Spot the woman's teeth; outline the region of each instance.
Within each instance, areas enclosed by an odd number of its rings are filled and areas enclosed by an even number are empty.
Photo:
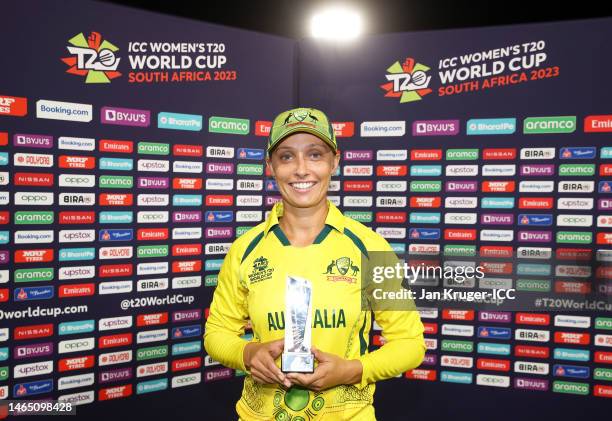
[[[292,186],[293,187],[297,189],[303,190],[307,189],[311,187],[316,183],[313,182],[301,182],[297,183],[290,183]]]

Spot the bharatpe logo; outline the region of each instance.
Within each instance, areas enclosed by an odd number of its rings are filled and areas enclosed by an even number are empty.
[[[386,78],[390,82],[380,85],[386,92],[385,97],[399,98],[400,103],[412,102],[420,100],[426,95],[431,93],[432,89],[428,88],[431,78],[426,72],[431,69],[421,63],[417,63],[413,58],[408,57],[401,65],[398,60],[388,68]]]
[[[61,60],[69,66],[66,72],[72,74],[85,77],[85,83],[110,83],[111,80],[122,75],[117,70],[120,60],[114,53],[120,49],[107,40],[103,40],[101,34],[95,32],[91,32],[87,40],[82,32],[68,40],[69,44],[67,48],[71,56]]]

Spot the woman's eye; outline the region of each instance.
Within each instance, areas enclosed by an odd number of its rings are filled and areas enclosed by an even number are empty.
[[[287,160],[291,158],[291,155],[287,154],[284,154],[280,156],[281,160]]]
[[[321,153],[319,152],[312,152],[311,155],[311,157],[316,158],[317,158],[321,157]]]

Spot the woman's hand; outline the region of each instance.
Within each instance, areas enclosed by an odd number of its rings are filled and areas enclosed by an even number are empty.
[[[312,390],[317,391],[323,390],[341,384],[353,384],[361,382],[363,367],[359,360],[347,360],[334,354],[324,352],[312,347],[311,350],[318,364],[312,374],[294,373],[289,373],[285,376],[294,384],[297,384]]]
[[[291,383],[276,365],[275,360],[282,354],[284,346],[284,339],[262,343],[251,342],[246,345],[243,352],[243,358],[246,367],[250,372],[255,381],[262,384],[275,384],[280,383],[290,388]]]

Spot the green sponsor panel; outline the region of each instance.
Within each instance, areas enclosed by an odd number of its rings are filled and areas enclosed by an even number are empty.
[[[133,176],[121,176],[101,175],[99,178],[99,188],[133,188]]]
[[[9,367],[7,366],[2,366],[4,367],[0,367],[0,381],[3,381],[8,379],[9,375]]]
[[[149,258],[164,257],[168,256],[168,252],[169,248],[168,245],[149,245],[145,246],[139,246],[137,249],[137,258]]]
[[[14,275],[14,282],[31,282],[46,281],[50,281],[54,279],[54,268],[43,268],[21,269],[15,270]]]
[[[587,383],[570,382],[564,381],[553,381],[553,392],[560,393],[564,393],[582,395],[589,395],[589,384]]]
[[[218,280],[218,276],[217,274],[213,274],[211,275],[206,275],[205,278],[205,286],[208,287],[217,286]]]
[[[144,142],[139,142],[137,150],[138,154],[157,155],[170,155],[170,144],[166,143]]]
[[[239,226],[237,227],[236,228],[236,238],[240,237],[241,236],[254,227],[246,226]]]
[[[576,116],[548,116],[546,117],[529,117],[524,120],[523,125],[523,134],[538,134],[561,133],[573,133],[576,129]]]
[[[595,320],[595,328],[597,329],[612,330],[612,318],[606,317],[597,317]]]
[[[460,245],[448,244],[444,246],[443,254],[446,256],[462,256],[468,257],[476,255],[476,245]]]
[[[159,358],[164,358],[168,356],[168,345],[162,345],[158,346],[149,347],[141,348],[137,349],[137,361],[147,360]]]
[[[263,173],[263,165],[261,164],[239,163],[238,163],[236,171],[237,175],[262,175]]]
[[[433,181],[412,181],[410,184],[410,192],[440,192],[442,188],[442,182],[437,180]]]
[[[235,377],[241,377],[246,375],[246,372],[238,369],[239,370],[235,370]]]
[[[362,211],[347,211],[343,213],[345,214],[344,215],[350,218],[359,222],[365,223],[372,222],[373,218],[373,216],[372,212]]]
[[[591,244],[592,242],[593,236],[591,232],[577,232],[565,231],[561,231],[556,233],[556,242],[566,244]]]
[[[551,290],[551,280],[525,279],[517,279],[516,284],[516,289],[519,291],[547,292]]]
[[[479,156],[479,149],[448,149],[446,152],[446,160],[477,160]]]
[[[559,167],[559,176],[594,176],[595,172],[595,164],[561,164]]]
[[[54,223],[54,211],[18,211],[14,213],[14,221],[15,225],[46,225]]]
[[[596,380],[612,381],[612,369],[604,368],[595,368],[593,376],[593,379]]]
[[[472,341],[468,341],[446,340],[442,340],[441,351],[458,352],[473,352],[473,346],[474,346]]]
[[[250,130],[250,122],[248,119],[244,119],[221,117],[211,116],[209,119],[209,132],[216,133],[232,134],[243,135],[247,135]]]

